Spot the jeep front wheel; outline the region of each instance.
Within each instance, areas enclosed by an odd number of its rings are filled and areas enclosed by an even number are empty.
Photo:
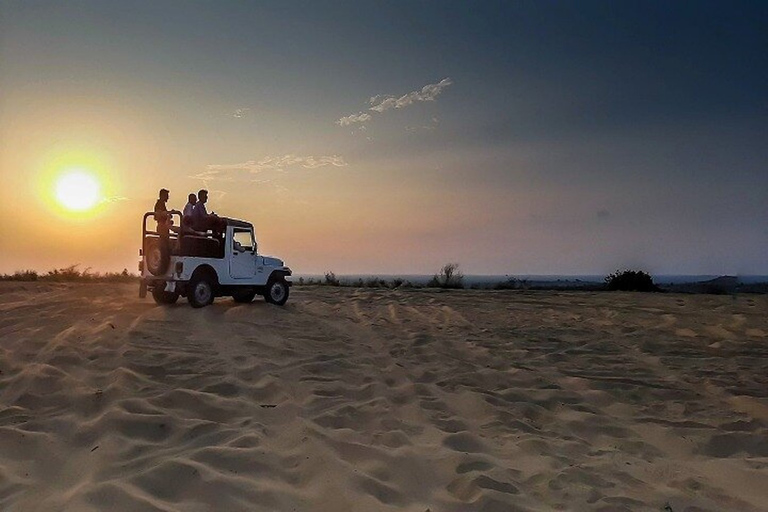
[[[193,308],[202,308],[212,303],[214,299],[214,284],[210,278],[206,275],[196,275],[190,280],[187,292],[188,301]]]
[[[289,295],[289,287],[287,283],[284,279],[280,278],[281,279],[270,280],[267,286],[265,294],[265,300],[270,303],[283,306],[286,302]]]

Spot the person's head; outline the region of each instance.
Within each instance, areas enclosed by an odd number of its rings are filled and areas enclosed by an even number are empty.
[[[197,202],[197,198],[195,194],[194,193],[190,193],[188,197],[188,201],[190,204],[194,204]]]
[[[160,189],[159,194],[159,199],[163,201],[168,201],[169,197],[169,190],[162,188],[164,189]]]
[[[204,189],[201,189],[198,193],[198,200],[203,203],[207,202],[208,195],[208,191]]]

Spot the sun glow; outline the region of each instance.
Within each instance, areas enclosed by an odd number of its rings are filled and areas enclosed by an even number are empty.
[[[101,199],[101,187],[99,182],[95,175],[85,170],[74,170],[63,173],[57,180],[55,186],[55,193],[56,199],[62,207],[68,210],[78,212],[83,212],[89,210],[99,203]]]

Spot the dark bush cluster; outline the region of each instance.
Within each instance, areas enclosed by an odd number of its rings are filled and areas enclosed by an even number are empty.
[[[513,277],[508,277],[507,279],[494,285],[492,289],[501,290],[525,290],[529,288],[529,284],[528,280],[524,279],[520,279]]]
[[[395,278],[389,281],[381,278],[373,277],[365,279],[359,278],[356,280],[351,282],[349,286],[361,288],[398,288],[403,286],[407,286],[411,285],[400,278]]]
[[[104,273],[92,272],[90,268],[80,270],[78,265],[72,265],[67,267],[51,270],[45,273],[39,273],[34,270],[25,270],[17,271],[12,274],[4,274],[0,275],[0,281],[43,281],[66,282],[129,282],[138,279],[138,276],[130,273],[125,269],[121,272],[110,272]]]
[[[412,283],[401,278],[397,277],[388,280],[374,276],[367,278],[358,278],[354,280],[346,280],[338,278],[333,271],[327,271],[321,279],[299,277],[296,282],[297,286],[316,285],[342,287],[367,288],[388,288],[386,289],[431,287],[442,288],[464,288],[463,275],[459,270],[459,265],[455,263],[450,263],[443,266],[438,274],[435,274],[425,285]]]
[[[647,273],[643,271],[626,270],[622,271],[617,271],[609,275],[605,278],[606,288],[613,291],[628,291],[651,292],[656,292],[661,290],[654,284],[652,277]]]
[[[296,283],[299,286],[310,286],[314,285],[359,288],[384,288],[393,289],[403,287],[416,287],[411,283],[401,278],[395,278],[388,280],[376,277],[372,277],[365,279],[359,278],[355,280],[344,280],[337,278],[334,272],[329,271],[325,273],[324,278],[320,280],[310,277],[309,278],[299,277]]]

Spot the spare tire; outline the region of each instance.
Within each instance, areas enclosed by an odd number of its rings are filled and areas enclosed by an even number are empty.
[[[147,270],[153,275],[158,276],[164,275],[167,271],[170,263],[170,259],[169,240],[160,238],[150,237],[146,237],[144,247],[144,257]]]

